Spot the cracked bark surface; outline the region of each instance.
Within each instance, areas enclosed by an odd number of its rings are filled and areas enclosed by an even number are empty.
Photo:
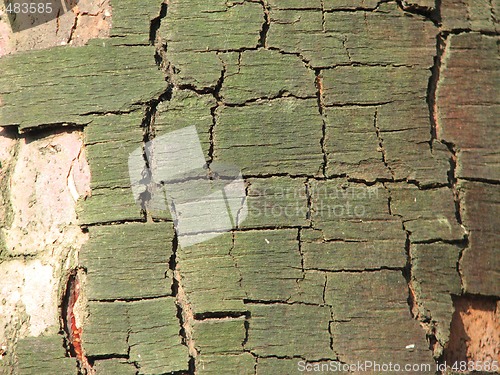
[[[87,238],[66,268],[79,268],[82,307],[74,309],[81,328],[81,356],[70,358],[76,347],[71,331],[61,335],[57,322],[44,332],[28,332],[30,314],[4,324],[9,353],[0,362],[0,369],[7,374],[91,373],[100,374],[296,374],[299,360],[310,365],[350,364],[362,361],[430,364],[432,369],[413,373],[435,373],[435,361],[462,359],[463,350],[449,340],[460,340],[457,330],[457,299],[488,298],[488,309],[497,309],[488,350],[466,350],[465,360],[500,360],[498,350],[490,350],[498,333],[499,266],[498,261],[499,160],[498,153],[499,83],[497,1],[340,1],[258,0],[235,1],[111,1],[113,20],[108,39],[96,39],[81,47],[60,47],[0,57],[0,124],[3,128],[0,178],[2,234],[11,227],[15,193],[9,190],[15,163],[22,162],[11,141],[33,136],[47,137],[46,130],[65,133],[83,129],[85,154],[91,171],[90,195],[79,197],[76,209],[80,234]],[[239,226],[212,239],[186,247],[180,246],[170,211],[161,211],[145,193],[140,207],[133,199],[127,161],[130,154],[157,137],[195,124],[208,169],[220,162],[234,164],[243,171],[249,214]],[[20,261],[1,236],[0,267]],[[65,294],[67,276],[55,273],[61,284],[58,297]],[[51,301],[67,312],[67,302]],[[190,179],[178,182],[189,188]]]

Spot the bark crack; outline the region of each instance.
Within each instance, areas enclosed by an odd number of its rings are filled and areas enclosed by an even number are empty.
[[[270,9],[269,5],[266,5],[266,1],[265,0],[261,0],[259,3],[261,4],[263,9],[264,15],[264,21],[261,28],[259,40],[257,44],[257,48],[267,48],[267,36],[270,26],[271,22],[270,15]]]
[[[427,94],[426,100],[429,108],[429,116],[431,125],[429,146],[430,145],[431,153],[433,150],[433,144],[437,139],[438,134],[440,130],[439,127],[439,116],[437,104],[437,98],[441,76],[441,75],[445,60],[449,52],[447,40],[442,34],[438,34],[436,38],[436,54],[434,57],[434,64],[431,69],[431,75],[429,79]]]
[[[415,278],[413,274],[413,262],[411,232],[406,227],[404,217],[393,212],[391,205],[392,202],[391,191],[385,184],[384,186],[389,194],[388,201],[388,208],[389,212],[392,216],[397,217],[401,220],[401,225],[406,237],[405,242],[406,264],[402,271],[402,275],[406,280],[408,288],[408,295],[407,302],[409,309],[409,311],[413,319],[419,322],[425,333],[429,348],[432,352],[434,357],[438,358],[442,353],[443,346],[438,342],[436,335],[436,323],[432,320],[431,312],[427,310],[425,315],[421,314],[424,309],[418,295],[415,290],[414,284]]]
[[[436,27],[440,27],[440,14],[439,10],[440,4],[438,4],[439,0],[436,3],[434,7],[421,6],[421,5],[413,3],[409,4],[404,0],[397,0],[398,6],[405,12],[406,12],[424,17],[424,19],[433,23]]]
[[[378,123],[378,108],[375,109],[374,118],[374,126],[378,142],[379,147],[378,147],[377,151],[381,152],[381,155],[382,161],[387,169],[391,175],[393,180],[395,179],[395,175],[393,170],[392,169],[389,165],[387,160],[386,151],[384,146],[384,142]]]
[[[317,90],[316,94],[317,98],[318,111],[322,119],[322,137],[320,141],[321,151],[322,149],[323,158],[322,173],[325,178],[327,177],[328,159],[328,154],[326,146],[327,138],[327,119],[326,121],[327,116],[324,110],[325,108],[323,96],[323,82],[320,69],[315,69],[315,85]]]
[[[189,374],[195,374],[196,370],[195,365],[198,354],[193,337],[193,329],[192,324],[195,318],[192,308],[182,284],[182,277],[178,269],[177,256],[177,252],[179,247],[176,233],[172,242],[172,254],[169,263],[169,267],[173,274],[173,280],[172,291],[175,297],[175,301],[177,308],[177,317],[179,321],[180,329],[179,334],[182,339],[182,343],[187,347],[190,360],[188,364],[189,368]]]

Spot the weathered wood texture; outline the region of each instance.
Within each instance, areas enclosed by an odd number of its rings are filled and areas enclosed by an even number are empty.
[[[75,360],[67,357],[65,348],[63,346],[63,341],[61,336],[48,336],[46,337],[31,337],[20,340],[17,345],[18,357],[19,365],[17,369],[19,375],[44,374],[56,373],[73,374],[78,374]]]
[[[497,1],[477,0],[441,0],[441,15],[444,28],[448,30],[454,29],[461,30],[470,30],[498,33],[499,29],[499,23],[498,16],[500,9],[500,3]]]
[[[126,357],[129,364],[134,364],[136,368],[134,373],[148,375],[187,370],[188,355],[187,348],[181,344],[180,329],[174,297],[125,302],[90,302],[88,308],[89,315],[83,336],[88,357]],[[130,368],[124,364],[113,363],[113,368],[120,368],[125,373]],[[110,364],[104,362],[103,367],[107,368]]]
[[[468,292],[498,297],[498,180],[498,53],[495,14],[483,2],[442,0],[436,11],[434,1],[316,1],[282,0],[232,2],[169,0],[165,17],[150,24],[161,12],[161,2],[149,1],[144,5],[131,0],[114,4],[112,37],[78,49],[58,48],[0,59],[5,72],[0,78],[1,122],[29,132],[43,125],[84,124],[86,149],[92,174],[92,195],[79,202],[79,220],[90,236],[78,260],[87,273],[84,289],[88,302],[81,341],[98,374],[301,374],[299,363],[331,365],[361,361],[432,364],[448,343],[453,306],[451,296]],[[128,156],[135,151],[141,157],[145,141],[194,125],[208,169],[217,162],[233,164],[244,173],[248,217],[230,231],[190,246],[182,246],[174,231],[175,222],[168,211],[134,202],[128,170]],[[48,366],[65,366],[71,361],[52,347],[60,337],[22,339],[18,347],[19,369],[28,374],[38,360],[50,359]],[[200,210],[197,223],[220,219]],[[187,178],[177,182],[187,193],[196,180]],[[29,339],[44,347],[35,357]]]
[[[500,179],[500,164],[498,142],[500,138],[500,128],[498,122],[500,115],[500,65],[498,57],[498,36],[488,35],[473,32],[456,35],[450,35],[443,45],[441,68],[436,95],[437,138],[448,143],[454,154],[453,165],[455,176],[458,180],[458,198],[463,224],[469,234],[468,246],[464,250],[460,265],[465,291],[475,294],[500,295],[498,240],[498,228],[500,213],[498,184]],[[485,11],[485,5],[480,2],[471,2],[467,5],[472,13],[470,20],[472,27],[479,27],[476,21],[480,13],[473,13],[473,9]]]

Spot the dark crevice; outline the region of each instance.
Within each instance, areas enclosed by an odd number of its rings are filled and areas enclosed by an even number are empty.
[[[194,357],[190,357],[190,358],[188,362],[188,373],[182,375],[195,375],[196,373],[196,360]]]
[[[179,247],[177,235],[175,232],[172,244],[172,253],[169,262],[169,270],[173,275],[173,282],[171,287],[172,293],[175,298],[175,303],[177,311],[176,317],[177,317],[179,325],[179,334],[182,344],[187,348],[190,358],[188,362],[188,374],[193,375],[197,372],[195,366],[197,353],[192,338],[190,318],[192,320],[192,311],[184,291],[180,283],[180,274],[178,270],[177,258],[177,254]]]
[[[82,375],[92,375],[96,373],[93,368],[93,364],[86,356],[82,340],[82,328],[77,324],[80,318],[78,312],[75,308],[77,302],[80,297],[80,275],[85,271],[81,268],[76,268],[69,272],[65,290],[61,303],[61,323],[65,336],[65,342],[68,356],[76,358],[79,372]]]
[[[493,25],[495,25],[497,25],[498,21],[496,13],[495,5],[494,4],[494,0],[489,0],[489,3],[491,15],[491,20]],[[498,33],[498,29],[496,29],[496,26],[495,27],[495,28]]]
[[[405,279],[408,286],[408,295],[407,302],[411,316],[415,319],[417,319],[417,306],[416,297],[412,287],[412,264],[411,247],[410,234],[406,231],[405,247],[406,261],[405,267],[402,269],[402,274]]]
[[[264,21],[262,25],[257,46],[257,48],[266,48],[267,46],[267,36],[270,26],[271,22],[270,17],[270,9],[268,5],[266,5],[266,1],[262,0],[260,3],[262,6],[264,14]]]
[[[268,355],[257,355],[251,352],[249,352],[257,358],[264,358],[283,359],[289,359],[287,360],[300,359],[306,361],[306,358],[303,357],[298,355],[288,356],[290,355],[274,355],[270,354]]]
[[[442,32],[442,36],[446,37],[451,34],[452,35],[456,35],[472,33],[493,37],[498,37],[498,32],[494,31],[482,30],[474,30],[470,28],[458,28],[454,29],[448,30]]]
[[[236,319],[244,317],[244,318],[249,319],[250,317],[250,312],[248,311],[220,311],[218,312],[209,312],[197,313],[194,315],[196,320],[201,320],[199,321],[214,319]]]
[[[157,33],[161,25],[161,20],[166,17],[168,5],[166,3],[162,3],[161,6],[159,16],[151,20],[150,29],[149,40],[151,45],[156,45]]]
[[[82,229],[82,231],[87,232],[88,232],[88,228],[104,226],[118,225],[130,223],[146,223],[145,219],[139,219],[131,220],[123,219],[125,220],[113,221],[104,221],[100,222],[83,224],[81,225]]]
[[[412,241],[412,244],[433,244],[437,243],[448,244],[458,246],[463,246],[467,236],[465,234],[463,239],[459,239],[449,240],[439,238],[422,240],[416,240]]]
[[[451,154],[450,161],[450,169],[448,173],[448,181],[453,193],[454,202],[455,208],[455,217],[457,221],[462,227],[464,229],[465,233],[464,237],[460,244],[461,248],[457,261],[456,269],[460,279],[462,291],[464,291],[465,287],[463,273],[461,267],[462,258],[464,253],[469,246],[469,232],[463,221],[461,212],[462,210],[460,193],[457,187],[457,182],[456,171],[458,159],[456,148],[456,146],[452,143],[441,140],[441,142],[447,146]]]
[[[378,141],[379,149],[377,150],[381,152],[381,159],[386,169],[388,170],[392,177],[393,182],[395,178],[394,170],[393,172],[392,168],[389,166],[384,145],[384,141],[382,137],[381,131],[378,124],[378,108],[375,109],[374,118],[374,126],[376,134]]]
[[[441,345],[438,342],[436,334],[436,328],[435,323],[432,319],[429,311],[429,316],[421,314],[421,308],[418,295],[414,288],[413,262],[412,247],[411,232],[405,226],[404,218],[400,215],[392,213],[391,203],[392,201],[390,189],[387,189],[389,193],[388,206],[389,204],[389,211],[393,217],[399,217],[401,220],[402,230],[404,231],[406,236],[405,243],[406,265],[402,270],[402,275],[405,279],[407,284],[408,290],[407,305],[408,303],[409,312],[413,319],[419,322],[425,331],[426,339],[429,345],[429,350],[431,350],[435,359],[439,358]]]
[[[407,68],[411,69],[420,66],[414,64],[394,63],[389,63],[379,62],[375,63],[369,62],[354,61],[350,61],[346,63],[338,63],[334,65],[326,66],[316,66],[313,68],[317,69],[328,70],[332,70],[336,69],[340,67],[384,67],[403,68]],[[345,43],[346,39],[344,39],[343,44]]]
[[[396,271],[400,272],[404,268],[400,267],[381,266],[379,267],[368,268],[362,269],[354,269],[346,268],[331,270],[333,269],[315,268],[305,268],[306,271],[319,271],[332,274],[335,273],[371,273],[383,271],[387,270],[392,271]]]
[[[323,304],[313,303],[310,302],[294,301],[291,302],[287,300],[266,300],[254,299],[246,298],[242,300],[244,304],[250,304],[271,305],[299,305],[314,306],[318,306],[322,307],[326,305]]]
[[[420,190],[429,190],[445,188],[449,188],[449,183],[433,183],[423,184],[416,180],[402,178],[398,179],[386,178],[376,178],[373,180],[365,180],[358,178],[349,178],[346,174],[330,175],[328,177],[303,174],[276,173],[274,174],[245,174],[244,179],[263,179],[275,177],[288,177],[294,179],[300,179],[305,178],[309,181],[331,181],[341,179],[351,183],[362,184],[366,186],[373,186],[380,183],[392,182],[395,183],[404,183],[415,186]]]
[[[299,100],[306,100],[315,99],[317,96],[298,96],[291,93],[286,90],[280,90],[277,95],[271,96],[266,96],[255,98],[249,99],[243,102],[237,103],[233,103],[223,102],[223,105],[227,107],[244,107],[250,104],[258,102],[266,101],[271,102],[271,101],[283,98],[293,98]]]
[[[246,179],[251,178],[257,179],[262,178],[283,177],[298,178],[311,178],[313,179],[318,178],[324,180],[325,180],[325,178],[307,174],[292,174],[284,172],[282,173],[270,173],[248,174],[244,174],[244,178]]]
[[[426,100],[429,108],[429,117],[431,126],[429,143],[431,151],[433,150],[433,144],[437,138],[438,120],[439,122],[437,104],[437,91],[440,79],[441,68],[446,47],[446,40],[440,33],[437,37],[436,48],[436,54],[434,57],[434,63],[431,69],[431,75],[429,78]]]
[[[191,91],[199,95],[214,95],[216,90],[215,87],[217,84],[212,87],[203,87],[199,88],[192,84],[178,84],[175,89],[187,91]]]
[[[325,112],[325,107],[323,99],[323,83],[320,69],[314,69],[315,77],[316,95],[318,110],[320,115],[322,119],[322,136],[320,140],[320,146],[322,151],[323,157],[322,173],[325,178],[327,177],[328,161],[328,154],[326,145],[327,137],[327,116]]]
[[[26,127],[19,130],[18,138],[29,137],[33,138],[33,140],[37,139],[41,139],[47,136],[47,134],[54,133],[62,132],[83,131],[84,127],[90,124],[92,121],[86,121],[81,123],[66,122],[56,123],[42,124],[31,127]],[[6,124],[1,127],[8,128],[17,128],[19,124]]]
[[[323,304],[326,305],[326,293],[328,281],[328,277],[326,273],[323,274],[325,280],[323,285],[322,298]],[[332,320],[333,318],[333,313],[331,310]]]
[[[326,32],[326,22],[325,11],[325,7],[324,0],[320,0],[321,4],[321,9],[322,27],[322,31],[325,32]]]
[[[152,220],[149,214],[148,206],[152,198],[153,184],[154,185],[151,167],[149,164],[148,155],[152,155],[154,150],[147,148],[151,146],[151,141],[156,137],[154,124],[157,112],[157,108],[160,103],[164,101],[170,101],[172,97],[173,85],[169,85],[166,91],[157,98],[150,101],[146,107],[144,117],[141,126],[143,130],[143,152],[144,168],[142,172],[142,179],[138,182],[147,188],[138,197],[141,207],[141,212],[145,220],[150,221]]]
[[[312,213],[312,194],[309,177],[305,182],[305,191],[307,199],[307,209],[306,220],[310,221],[310,225],[311,227],[313,226]]]
[[[326,104],[325,106],[326,108],[333,107],[375,107],[375,108],[380,106],[390,104],[395,102],[393,101],[386,101],[382,102],[364,103],[349,102],[339,103]]]
[[[348,8],[323,10],[326,13],[344,13],[369,12],[373,12],[378,10],[381,4],[391,1],[392,0],[382,0],[375,6],[377,7],[370,7],[356,6]]]
[[[459,177],[456,179],[463,180],[473,182],[495,185],[500,185],[500,180],[484,178],[474,177]]]
[[[172,297],[172,295],[170,294],[160,294],[158,295],[141,297],[119,298],[113,298],[93,299],[89,299],[90,302],[108,303],[121,302],[131,303],[141,301],[145,301],[161,299]]]
[[[215,142],[215,130],[217,125],[218,115],[217,111],[220,106],[223,105],[223,99],[220,93],[224,82],[227,67],[221,59],[223,66],[219,79],[211,93],[213,96],[216,102],[215,106],[211,107],[210,111],[212,118],[212,123],[209,130],[209,144],[210,144],[207,157],[208,157],[207,163],[207,167],[210,172],[210,165],[214,162]]]
[[[178,233],[174,232],[174,237],[172,241],[172,251],[168,264],[169,267],[169,271],[173,273],[176,270],[177,266],[177,261],[178,239],[177,234]],[[179,287],[179,283],[177,279],[176,278],[172,278],[172,283],[171,288],[172,296],[176,297],[178,293]]]
[[[244,351],[245,349],[245,347],[248,342],[249,338],[249,333],[250,323],[249,316],[246,316],[244,322],[245,334],[244,338],[242,342],[242,347]]]
[[[74,34],[78,25],[80,14],[81,13],[77,12],[73,14],[75,14],[75,19],[71,29],[70,32],[69,36],[66,42],[66,44],[70,45],[72,43]]]
[[[296,225],[298,226],[286,225],[277,225],[273,226],[269,225],[268,226],[250,227],[239,228],[237,232],[241,232],[260,231],[271,231],[283,229],[304,229],[309,227],[307,226],[302,226]]]
[[[398,6],[404,11],[413,14],[419,15],[430,21],[437,27],[439,27],[441,23],[440,6],[437,0],[434,7],[429,7],[421,6],[417,4],[413,3],[407,4],[406,0],[397,0]]]
[[[460,248],[456,265],[456,272],[458,273],[461,285],[461,289],[462,293],[465,293],[465,286],[464,277],[462,269],[462,262],[463,256],[469,245],[469,235],[470,234],[466,233],[463,240],[459,245],[458,243],[459,247]]]
[[[302,275],[301,278],[296,279],[296,282],[299,283],[305,279],[304,257],[303,250],[302,252],[302,247],[301,234],[302,228],[299,228],[297,231],[297,239],[296,237],[298,244],[298,251],[300,256],[301,268]]]
[[[129,359],[129,357],[127,354],[109,353],[111,354],[95,355],[89,356],[88,359],[94,363],[95,363],[95,361],[109,360],[112,359]]]
[[[73,306],[76,302],[75,295],[76,274],[76,270],[71,270],[66,283],[65,292],[62,299],[61,306],[61,321],[62,331],[64,332],[65,336],[64,340],[66,349],[66,355],[70,357],[76,357],[75,349],[73,345],[72,335],[71,318]]]
[[[280,53],[281,54],[288,55],[292,55],[297,57],[303,62],[305,66],[309,68],[310,66],[310,61],[298,52],[290,52],[284,51],[279,48],[273,47],[268,47],[267,49],[276,51]]]
[[[342,40],[342,44],[346,52],[346,54],[350,63],[354,62],[352,60],[352,59],[351,55],[347,46],[348,38],[349,37],[345,36],[344,37]]]
[[[137,112],[141,109],[138,107],[136,108],[132,108],[128,110],[104,111],[106,112],[99,111],[89,112],[79,114],[79,116],[100,116],[115,115],[119,115],[130,114],[136,112]]]
[[[183,345],[187,347],[188,345],[187,341],[188,341],[185,329],[183,323],[183,314],[182,307],[178,304],[176,304],[176,316],[179,322],[179,331],[178,333],[181,338],[181,341]]]

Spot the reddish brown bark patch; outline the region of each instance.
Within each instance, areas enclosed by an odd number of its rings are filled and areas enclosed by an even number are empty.
[[[452,318],[450,339],[444,353],[444,359],[448,364],[464,361],[500,361],[500,300],[488,297],[466,295],[453,297],[455,311]]]
[[[85,374],[90,375],[94,374],[94,371],[85,354],[82,341],[82,323],[84,311],[84,307],[82,307],[81,284],[82,270],[75,269],[70,272],[62,305],[62,309],[61,313],[64,329],[67,335],[70,355],[77,358],[81,370],[85,370]]]

